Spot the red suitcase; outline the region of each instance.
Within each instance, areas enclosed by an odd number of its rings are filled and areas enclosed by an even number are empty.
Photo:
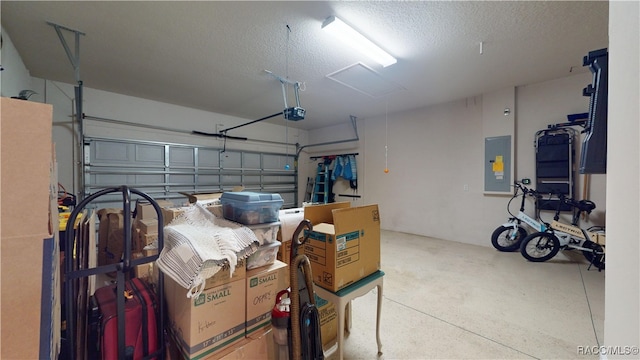
[[[158,338],[156,322],[156,303],[155,294],[144,281],[138,278],[133,278],[125,283],[125,305],[124,309],[125,323],[125,358],[137,360],[147,358],[158,349]],[[117,321],[118,317],[116,295],[116,284],[96,289],[94,296],[99,308],[100,316],[99,331],[101,358],[105,360],[118,359],[118,340]]]

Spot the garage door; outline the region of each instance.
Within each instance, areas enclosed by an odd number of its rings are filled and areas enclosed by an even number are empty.
[[[185,202],[187,197],[179,193],[203,193],[229,191],[236,186],[244,186],[245,191],[276,193],[280,194],[284,201],[283,208],[295,207],[297,203],[297,175],[294,169],[285,170],[285,165],[294,163],[293,155],[247,151],[229,150],[185,144],[172,144],[143,141],[96,138],[85,138],[84,145],[85,158],[84,179],[85,196],[104,188],[125,185],[135,188],[146,193],[155,199],[166,199],[178,204]],[[113,198],[104,197],[99,207],[111,206],[122,207],[121,199],[116,192]]]

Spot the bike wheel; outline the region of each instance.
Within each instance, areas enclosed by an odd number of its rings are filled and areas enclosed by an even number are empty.
[[[594,242],[590,241],[585,241],[582,247],[588,248],[594,250],[592,251],[583,250],[582,252],[586,259],[600,270],[604,270],[605,266],[605,259],[604,248],[600,245]]]
[[[534,262],[544,262],[554,257],[558,252],[560,248],[560,243],[556,236],[551,233],[543,232],[537,232],[528,236],[522,240],[520,251],[523,256],[528,260]]]
[[[500,226],[492,233],[491,240],[492,244],[498,251],[508,252],[519,250],[521,241],[528,235],[525,229],[519,226],[515,228],[511,227]]]

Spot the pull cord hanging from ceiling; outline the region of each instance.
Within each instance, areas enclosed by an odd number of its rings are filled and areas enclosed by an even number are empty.
[[[285,79],[289,80],[289,52],[290,38],[291,28],[287,23],[286,28],[286,41],[285,64]],[[284,167],[285,171],[290,169],[288,152],[288,146],[285,146],[285,161],[286,163]],[[288,121],[285,121],[285,143],[289,142],[288,141]],[[284,96],[285,102],[288,95],[288,91],[287,91],[286,87],[283,87],[284,91],[285,91]],[[284,112],[282,113],[285,114],[285,120],[286,118],[286,113]],[[286,108],[286,102],[285,105]]]
[[[385,174],[389,173],[388,164],[388,97],[386,102],[385,121],[385,165],[384,172]]]

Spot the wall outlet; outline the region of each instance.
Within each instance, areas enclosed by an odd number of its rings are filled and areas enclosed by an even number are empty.
[[[468,184],[464,184],[463,186],[463,190],[465,191],[469,191],[469,186]]]

